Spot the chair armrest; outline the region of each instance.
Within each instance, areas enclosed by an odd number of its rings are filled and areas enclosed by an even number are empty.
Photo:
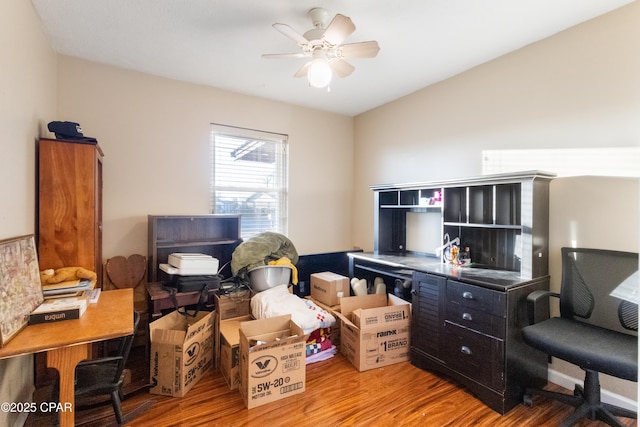
[[[559,294],[554,292],[543,290],[537,290],[530,293],[527,297],[527,308],[529,324],[534,324],[547,319],[550,317],[549,302],[549,297],[553,297],[560,298]]]

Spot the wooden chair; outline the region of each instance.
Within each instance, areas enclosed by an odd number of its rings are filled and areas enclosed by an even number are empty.
[[[125,421],[125,416],[123,413],[121,402],[123,398],[123,393],[122,388],[125,377],[124,369],[132,347],[134,336],[139,324],[140,318],[139,313],[134,312],[134,334],[124,337],[120,339],[118,351],[114,356],[85,360],[78,364],[75,371],[76,376],[75,385],[75,396],[78,406],[82,406],[83,399],[90,399],[98,396],[109,395],[114,411],[117,423],[122,425]]]
[[[131,288],[134,290],[134,302],[136,311],[143,313],[147,313],[147,302],[145,284],[146,271],[147,265],[146,258],[138,254],[133,254],[128,257],[120,256],[116,256],[108,259],[105,264],[103,279],[103,290]]]
[[[149,320],[146,284],[146,273],[147,265],[146,258],[139,254],[134,254],[127,257],[117,256],[107,259],[103,269],[103,290],[132,288],[134,292],[134,310],[140,314],[140,324],[135,335],[132,347],[131,361],[126,365],[124,391],[126,395],[149,385],[149,339],[148,328]],[[103,351],[103,355],[111,355],[115,349],[113,344],[107,342]]]

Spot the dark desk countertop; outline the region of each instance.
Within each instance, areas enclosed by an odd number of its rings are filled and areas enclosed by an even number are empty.
[[[533,281],[547,278],[548,276],[532,279],[522,277],[519,272],[478,267],[462,267],[446,264],[433,257],[401,253],[383,253],[361,252],[359,253],[349,253],[348,256],[356,262],[361,261],[377,264],[394,269],[405,269],[438,275],[468,283],[504,291]]]

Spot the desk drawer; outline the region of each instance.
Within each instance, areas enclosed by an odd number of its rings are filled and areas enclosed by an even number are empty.
[[[447,280],[447,299],[448,303],[458,304],[462,306],[472,308],[480,312],[484,312],[496,316],[506,316],[506,295],[505,293],[451,280]]]
[[[503,339],[505,336],[505,318],[497,316],[469,307],[453,303],[446,305],[446,316],[445,320],[458,325],[492,336]]]
[[[443,360],[453,369],[479,382],[499,391],[504,389],[504,341],[452,324],[446,320],[444,327],[443,352]]]

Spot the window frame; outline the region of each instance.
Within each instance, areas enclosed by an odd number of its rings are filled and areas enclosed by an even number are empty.
[[[288,158],[288,135],[212,123],[210,138],[211,161],[210,192],[210,212],[214,214],[222,213],[227,214],[239,214],[241,218],[241,237],[246,240],[254,235],[264,231],[271,231],[286,235],[288,231],[288,195],[289,191],[288,180],[289,165]],[[222,184],[217,183],[216,173],[218,168],[232,168],[232,162],[220,163],[216,156],[216,147],[223,141],[228,144],[233,144],[238,139],[238,146],[229,155],[248,144],[250,149],[254,141],[264,142],[257,147],[273,144],[273,153],[267,151],[274,156],[275,167],[270,184],[265,174],[269,169],[265,166],[268,162],[236,158],[235,161],[243,161],[236,170],[246,172],[225,172],[229,175],[239,174],[247,179],[242,182],[238,181],[238,185],[229,184],[232,178],[227,176],[227,182]],[[243,199],[229,199],[229,205],[220,213],[220,194],[235,195],[252,192],[259,198],[264,197],[259,193],[275,195],[275,207],[260,207],[260,202],[256,203],[248,200],[250,196]],[[265,178],[265,186],[258,183],[250,185],[245,181],[258,176]],[[265,227],[263,215],[260,211],[265,212],[271,226]],[[247,212],[249,205],[253,205],[254,213]],[[240,153],[251,154],[252,149]],[[256,168],[252,169],[250,163],[256,163]],[[271,218],[271,213],[275,213],[275,217]],[[258,164],[263,163],[263,168]]]

